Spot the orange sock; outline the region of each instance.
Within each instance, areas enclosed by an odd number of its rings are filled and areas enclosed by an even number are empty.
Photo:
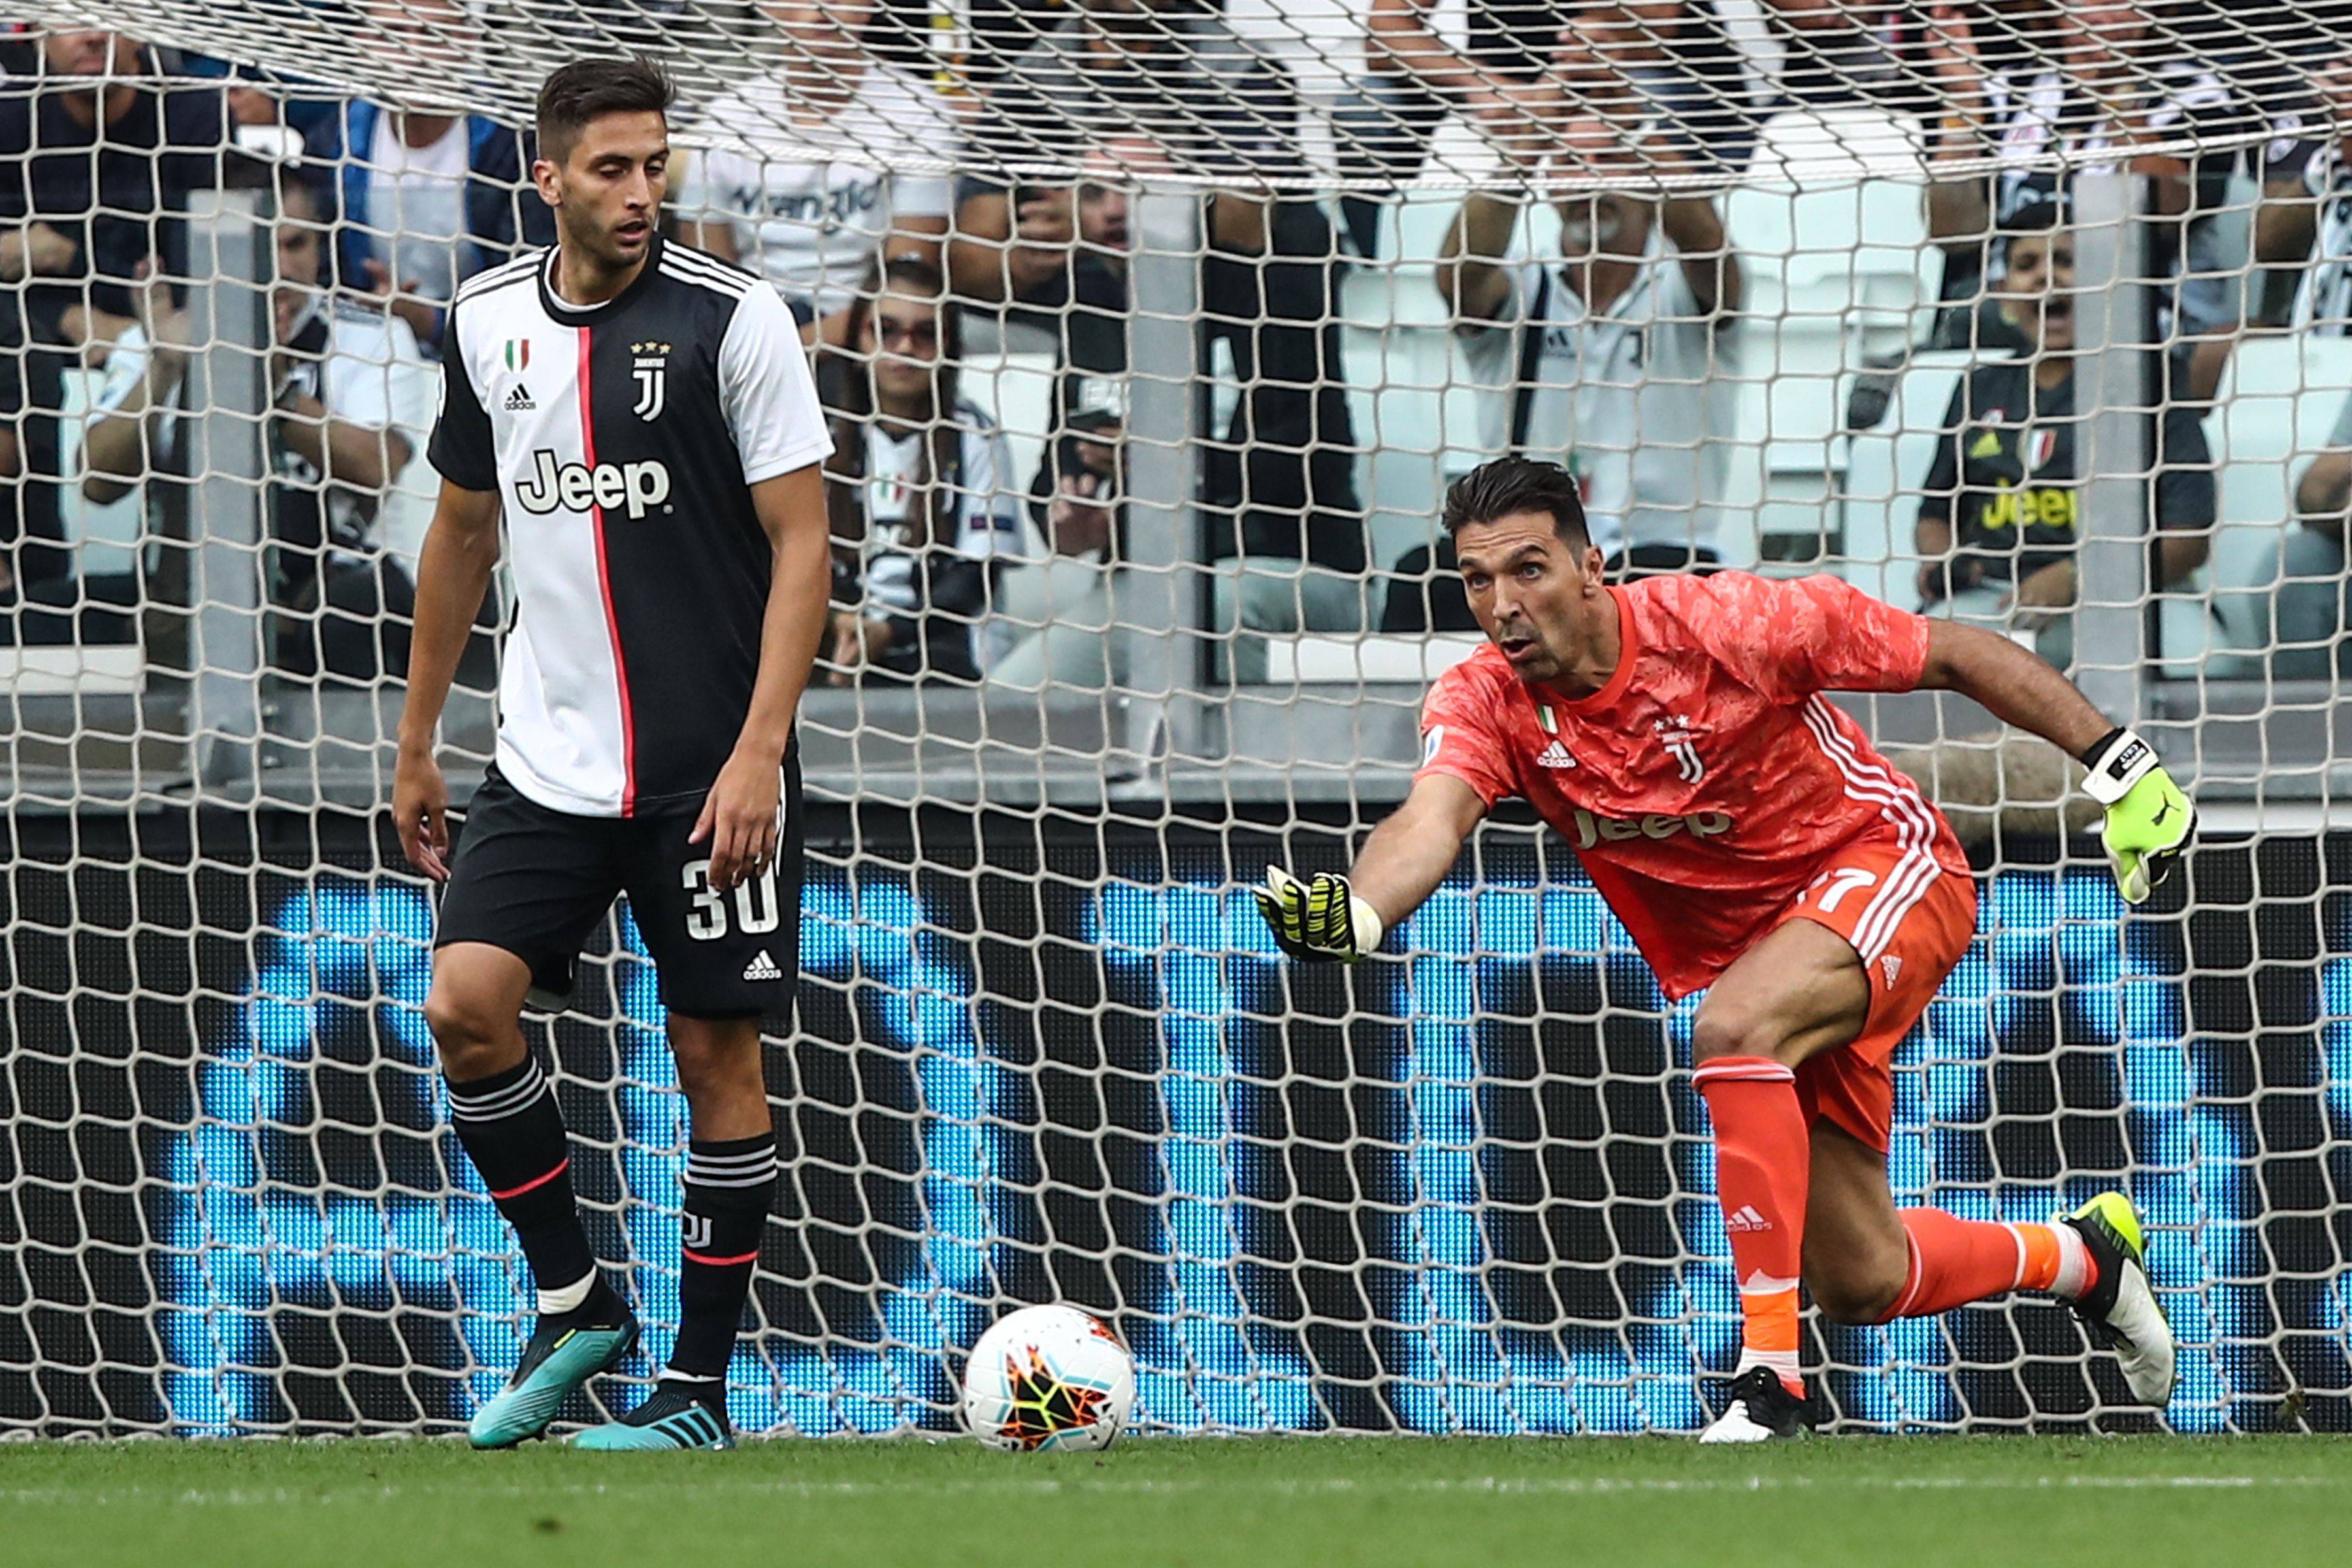
[[[1883,1320],[1937,1314],[1968,1303],[2020,1289],[2048,1290],[2071,1300],[2095,1284],[2095,1268],[2081,1237],[2070,1226],[1971,1222],[1936,1209],[1913,1208],[1899,1215],[1908,1237],[1909,1263],[1905,1287]]]
[[[1744,1342],[1738,1372],[1761,1364],[1773,1368],[1794,1393],[1803,1393],[1798,1348],[1801,1262],[1810,1172],[1809,1132],[1789,1067],[1763,1057],[1715,1058],[1697,1068],[1693,1079],[1708,1104],[1717,1151],[1717,1187],[1741,1295]]]

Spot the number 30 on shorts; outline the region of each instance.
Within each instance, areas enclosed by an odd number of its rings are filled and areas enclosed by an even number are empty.
[[[687,933],[690,939],[709,941],[726,937],[730,931],[729,900],[712,887],[709,878],[710,860],[704,858],[687,863],[681,868],[681,884],[694,900],[687,914]],[[732,891],[734,928],[739,933],[755,935],[774,931],[782,922],[772,868],[738,884]]]

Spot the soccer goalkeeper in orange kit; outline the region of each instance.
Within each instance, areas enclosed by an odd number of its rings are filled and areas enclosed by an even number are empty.
[[[1349,874],[1299,881],[1274,868],[1257,899],[1283,949],[1297,959],[1355,959],[1433,892],[1479,819],[1500,799],[1522,796],[1563,835],[1672,997],[1710,987],[1694,1025],[1695,1079],[1714,1125],[1718,1190],[1743,1305],[1743,1347],[1724,1409],[1701,1441],[1735,1442],[1793,1436],[1810,1422],[1798,1352],[1800,1282],[1831,1319],[1861,1324],[1929,1314],[2021,1289],[2053,1292],[2113,1344],[2134,1396],[2161,1406],[2174,1386],[2174,1342],[2147,1278],[2139,1219],[2125,1194],[2109,1192],[2050,1224],[1992,1224],[1894,1204],[1885,1165],[1892,1108],[1890,1058],[1972,940],[1977,902],[1970,868],[1943,816],[1822,692],[1951,689],[2084,760],[2124,898],[2140,902],[2192,836],[2194,810],[2143,741],[2110,722],[2055,668],[1997,634],[1898,611],[1829,576],[1784,583],[1733,572],[1604,584],[1572,475],[1551,464],[1504,458],[1461,479],[1444,503],[1470,603],[1491,644],[1436,681],[1423,708],[1423,758],[1407,801],[1371,834]]]

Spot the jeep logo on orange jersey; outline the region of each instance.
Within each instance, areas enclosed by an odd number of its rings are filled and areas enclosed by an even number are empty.
[[[1616,819],[1600,816],[1580,807],[1574,814],[1577,848],[1587,851],[1604,842],[1622,842],[1639,839],[1664,840],[1685,832],[1698,839],[1727,833],[1733,826],[1732,816],[1723,812],[1706,812],[1677,816],[1653,813],[1634,819]]]

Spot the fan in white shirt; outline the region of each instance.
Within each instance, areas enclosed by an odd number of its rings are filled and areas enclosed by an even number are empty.
[[[408,325],[398,316],[330,296],[320,289],[324,230],[316,196],[290,179],[280,193],[284,215],[275,232],[279,285],[272,292],[271,460],[278,480],[271,491],[274,531],[299,533],[309,547],[352,552],[373,548],[372,521],[384,493],[423,444],[434,415],[436,384]],[[106,377],[83,440],[83,494],[98,503],[118,500],[152,473],[175,432],[179,386],[189,359],[187,314],[173,307],[165,286],[152,282],[141,291],[142,320],[117,338],[106,363]]]
[[[692,157],[673,199],[685,241],[761,272],[788,299],[812,308],[823,342],[842,348],[847,307],[876,253],[913,254],[938,265],[952,205],[952,179],[943,166],[958,155],[962,138],[944,100],[912,76],[877,61],[861,40],[876,8],[870,0],[774,0],[758,7],[782,36],[775,70],[716,101],[700,129],[705,150]],[[908,165],[929,163],[935,173],[907,173]]]
[[[1733,342],[1724,331],[1738,311],[1743,275],[1715,205],[1706,195],[1675,195],[1659,203],[1605,188],[1559,198],[1560,251],[1555,258],[1536,258],[1513,246],[1521,211],[1517,195],[1475,193],[1465,202],[1437,274],[1478,383],[1488,390],[1480,427],[1483,449],[1560,461],[1581,480],[1592,544],[1633,570],[1673,570],[1717,560],[1717,504],[1725,484]],[[1662,142],[1637,152],[1621,131],[1595,117],[1580,117],[1560,126],[1556,146],[1515,154],[1528,168],[1621,174],[1641,157],[1673,158]]]

